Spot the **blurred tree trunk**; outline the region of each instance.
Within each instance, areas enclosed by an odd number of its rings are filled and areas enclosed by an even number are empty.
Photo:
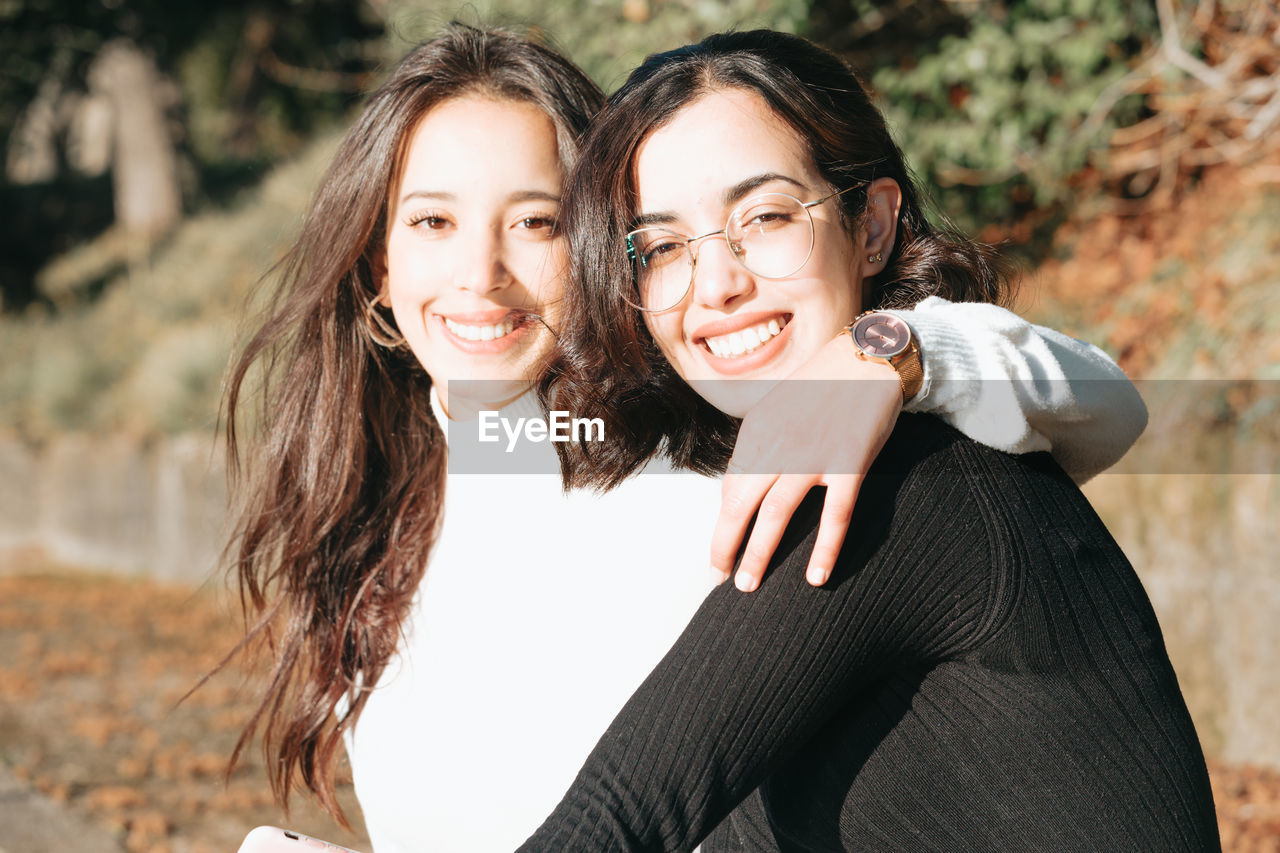
[[[95,59],[89,73],[90,90],[109,99],[114,115],[112,174],[116,223],[129,233],[148,238],[158,237],[173,227],[181,217],[181,196],[177,157],[165,116],[172,95],[151,58],[128,40],[115,40],[105,45]]]
[[[6,177],[15,184],[36,184],[52,181],[58,173],[57,135],[59,131],[58,103],[63,94],[62,81],[52,74],[41,81],[36,96],[20,115],[9,136],[6,164]]]
[[[268,10],[250,9],[245,19],[238,50],[231,66],[227,87],[227,99],[234,118],[229,148],[239,156],[249,158],[258,147],[259,121],[257,110],[261,89],[260,64],[276,33],[276,22]]]

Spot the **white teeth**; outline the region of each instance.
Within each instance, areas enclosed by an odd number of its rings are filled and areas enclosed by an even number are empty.
[[[475,341],[488,341],[508,335],[515,329],[516,323],[509,319],[502,323],[491,325],[468,325],[459,323],[445,316],[444,321],[447,328],[456,335],[466,340]]]
[[[782,318],[774,318],[765,323],[721,336],[704,338],[705,343],[714,355],[721,358],[730,358],[742,356],[755,350],[780,333],[786,325],[786,320]]]

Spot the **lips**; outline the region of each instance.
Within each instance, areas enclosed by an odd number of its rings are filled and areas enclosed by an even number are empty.
[[[715,372],[726,376],[750,373],[768,364],[782,351],[790,337],[792,315],[786,312],[751,312],[750,313],[705,324],[694,331],[691,342],[696,350],[702,353],[705,361]]]
[[[534,323],[535,316],[524,311],[507,309],[472,313],[443,315],[437,314],[432,315],[447,340],[463,351],[472,354],[487,354],[501,352],[512,346],[528,332]]]
[[[709,336],[703,339],[704,344],[719,358],[734,358],[749,354],[780,334],[788,321],[784,314],[744,329],[719,336]]]
[[[510,317],[501,323],[490,325],[462,324],[448,317],[444,317],[443,322],[448,329],[456,335],[470,341],[487,341],[502,337],[511,333],[517,325],[516,321]]]

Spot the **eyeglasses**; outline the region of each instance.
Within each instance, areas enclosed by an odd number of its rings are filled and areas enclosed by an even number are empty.
[[[681,302],[692,288],[696,259],[693,243],[722,234],[733,257],[754,275],[769,279],[784,278],[800,270],[810,258],[814,244],[814,228],[810,209],[865,184],[860,183],[807,203],[787,193],[772,192],[748,198],[731,212],[723,229],[694,237],[687,237],[666,228],[648,227],[637,229],[626,235],[626,247],[633,274],[634,290],[623,296],[626,302],[639,310],[655,313],[669,310]]]

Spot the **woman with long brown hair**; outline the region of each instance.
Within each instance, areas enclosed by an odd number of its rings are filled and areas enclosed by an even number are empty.
[[[335,770],[345,736],[369,830],[378,850],[508,848],[532,830],[563,790],[604,725],[662,654],[706,593],[707,581],[692,566],[712,529],[721,485],[702,476],[635,479],[607,496],[563,495],[556,476],[469,477],[445,470],[449,415],[481,410],[540,415],[531,392],[562,326],[563,252],[560,183],[602,95],[582,73],[559,55],[511,34],[455,26],[407,55],[370,99],[334,157],[293,247],[279,268],[279,287],[233,369],[228,388],[228,447],[240,502],[230,549],[246,608],[255,614],[249,640],[267,642],[273,664],[267,691],[236,752],[261,728],[272,787],[283,800],[298,781],[335,814]],[[911,404],[961,418],[973,414],[973,399],[949,392],[942,380],[990,359],[1001,376],[1061,379],[1069,400],[1042,398],[1032,381],[1011,418],[1015,440],[1052,445],[1084,475],[1110,463],[1142,428],[1142,406],[1123,383],[1120,404],[1084,392],[1080,378],[1123,378],[1101,353],[1001,313],[939,303],[904,315],[918,328],[924,381],[908,393]],[[801,369],[837,376],[888,377],[853,420],[831,425],[843,439],[833,472],[752,479],[734,497],[716,532],[720,563],[736,550],[747,520],[763,501],[767,519],[785,520],[793,494],[807,481],[830,486],[832,505],[845,504],[905,401],[896,372],[883,364],[859,361],[836,336]],[[751,556],[760,572],[782,529],[751,533]],[[847,521],[836,511],[828,544],[834,560]],[[829,409],[825,402],[788,415],[810,422]],[[253,420],[253,444],[242,447],[241,425]],[[739,345],[744,353],[766,344],[759,336]],[[764,418],[756,439],[774,427]]]
[[[522,850],[688,850],[705,837],[704,850],[1212,850],[1220,846],[1204,758],[1141,582],[1080,491],[1047,454],[1007,455],[976,443],[932,417],[904,414],[862,486],[848,540],[825,587],[813,587],[797,577],[817,539],[817,495],[798,510],[758,591],[747,597],[726,586],[714,590],[676,644],[611,725],[559,807]],[[704,454],[720,445],[718,425],[731,422],[837,334],[868,356],[892,361],[910,344],[911,331],[883,309],[936,293],[954,299],[999,300],[1009,287],[985,247],[933,227],[885,122],[854,75],[836,57],[796,36],[758,31],[724,34],[645,60],[593,122],[566,192],[571,269],[559,359],[542,383],[549,405],[605,418],[613,452],[567,453],[572,479],[585,485],[625,481],[661,445]],[[746,358],[724,349],[725,335],[763,323],[786,327]]]

